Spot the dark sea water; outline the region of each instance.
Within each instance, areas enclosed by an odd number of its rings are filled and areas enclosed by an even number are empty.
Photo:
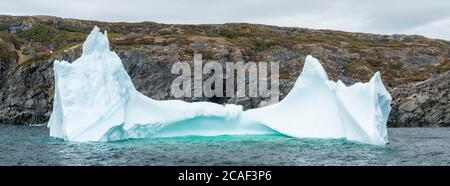
[[[389,129],[390,144],[383,146],[377,146],[354,143],[341,140],[296,139],[278,135],[234,136],[202,137],[188,137],[134,140],[103,143],[91,142],[87,143],[67,142],[48,137],[48,128],[42,127],[0,125],[0,165],[450,165],[450,128],[401,128]]]

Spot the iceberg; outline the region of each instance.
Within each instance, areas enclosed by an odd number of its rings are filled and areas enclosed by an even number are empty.
[[[103,142],[136,138],[146,138],[190,136],[243,135],[268,134],[280,134],[297,138],[317,138],[334,139],[341,138],[362,143],[381,145],[388,143],[388,136],[386,127],[387,119],[391,109],[390,104],[392,98],[385,88],[378,71],[368,83],[357,83],[348,87],[340,81],[336,82],[330,80],[318,60],[310,56],[306,57],[303,69],[294,86],[287,96],[278,103],[268,106],[244,111],[242,106],[230,104],[222,105],[206,102],[198,102],[190,103],[179,100],[169,100],[163,101],[151,99],[136,90],[120,59],[116,53],[110,50],[106,31],[102,34],[99,28],[95,27],[88,36],[83,45],[81,57],[71,63],[63,61],[54,60],[55,90],[52,114],[48,123],[50,130],[50,136],[70,141],[98,141]]]

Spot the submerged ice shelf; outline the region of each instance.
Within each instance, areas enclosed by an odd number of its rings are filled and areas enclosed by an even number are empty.
[[[120,59],[115,52],[110,51],[107,35],[100,32],[99,28],[95,27],[84,42],[82,56],[73,62],[59,61],[54,61],[55,89],[53,111],[48,124],[50,131],[50,136],[60,138],[69,141],[110,141],[137,138],[168,137],[193,135],[200,136],[229,135],[262,134],[271,134],[276,133],[298,138],[344,138],[348,140],[371,144],[382,145],[388,142],[386,125],[390,109],[391,97],[385,88],[378,71],[368,83],[357,83],[349,87],[340,82],[330,81],[324,69],[316,58],[310,56],[306,58],[302,73],[298,78],[293,88],[285,98],[278,103],[265,107],[243,111],[242,106],[234,105],[219,105],[214,103],[202,102],[190,103],[178,100],[158,101],[145,96],[136,90]]]

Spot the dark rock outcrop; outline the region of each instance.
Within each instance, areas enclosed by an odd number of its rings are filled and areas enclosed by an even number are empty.
[[[450,71],[431,78],[425,81],[403,85],[395,88],[391,91],[394,98],[393,109],[391,113],[390,121],[391,125],[395,124],[399,127],[406,126],[418,127],[427,126],[450,126]]]

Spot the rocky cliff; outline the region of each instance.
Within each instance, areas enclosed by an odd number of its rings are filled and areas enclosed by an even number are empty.
[[[366,81],[377,71],[381,71],[383,79],[394,99],[393,108],[388,125],[394,127],[425,126],[450,126],[450,41],[431,39],[420,36],[394,35],[381,35],[324,30],[313,30],[309,29],[249,24],[195,25],[172,25],[149,22],[135,23],[114,23],[68,19],[46,16],[21,17],[9,16],[0,16],[0,123],[22,124],[43,123],[47,121],[51,113],[54,87],[53,64],[54,59],[63,59],[71,62],[80,55],[80,45],[94,25],[108,31],[112,46],[121,58],[137,89],[146,95],[155,99],[173,99],[170,93],[170,85],[177,76],[170,73],[172,64],[178,61],[192,62],[193,53],[200,53],[206,61],[212,60],[221,62],[234,61],[277,61],[280,65],[280,82],[281,98],[290,90],[303,65],[303,61],[306,55],[311,54],[319,59],[332,79],[341,79],[348,85],[358,81]],[[206,100],[218,103],[233,103],[243,105],[246,109],[262,106],[262,98],[214,98],[184,98],[188,101]]]

